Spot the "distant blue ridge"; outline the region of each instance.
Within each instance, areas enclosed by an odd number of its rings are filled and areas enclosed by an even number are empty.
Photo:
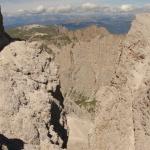
[[[92,16],[87,19],[83,21],[82,20],[77,23],[71,22],[69,22],[70,18],[73,19],[73,17],[67,18],[64,16],[55,16],[57,17],[51,16],[45,16],[44,20],[43,17],[41,20],[41,16],[19,17],[5,18],[4,23],[6,29],[15,28],[15,27],[27,25],[32,24],[51,25],[61,25],[65,27],[70,30],[74,30],[84,28],[91,25],[95,25],[99,26],[104,27],[110,32],[114,34],[126,34],[129,30],[131,26],[132,20],[134,19],[134,15],[118,15],[114,16],[95,16],[95,18],[93,17]]]

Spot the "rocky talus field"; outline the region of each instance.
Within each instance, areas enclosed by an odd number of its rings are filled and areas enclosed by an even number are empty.
[[[114,35],[110,33],[104,28],[93,25],[87,28],[70,31],[63,27],[57,26],[30,25],[13,29],[7,31],[11,38],[4,32],[2,14],[0,20],[0,38],[2,38],[0,57],[0,78],[1,82],[0,87],[0,149],[5,150],[65,150],[149,150],[150,144],[150,77],[150,14],[139,14],[135,19],[132,24],[130,31],[125,35]],[[11,39],[23,39],[19,41]]]

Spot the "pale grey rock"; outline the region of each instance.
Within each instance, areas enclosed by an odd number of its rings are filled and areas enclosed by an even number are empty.
[[[65,149],[67,145],[68,135],[68,129],[64,107],[63,102],[64,100],[60,90],[60,85],[58,76],[57,71],[57,67],[54,63],[49,57],[49,54],[45,51],[38,53],[39,49],[35,48],[33,43],[29,44],[29,43],[23,41],[21,42],[15,42],[4,48],[0,55],[0,96],[0,134],[6,137],[5,141],[9,141],[9,139],[18,139],[24,142],[23,149],[28,150],[56,150]],[[9,147],[8,143],[3,142],[2,145],[6,147]],[[16,146],[12,144],[11,146]]]
[[[115,65],[118,60],[119,56],[119,45],[124,38],[124,36],[119,36],[113,35],[103,28],[100,28],[95,26],[91,26],[84,29],[82,29],[68,33],[68,35],[72,33],[72,36],[78,40],[61,48],[60,52],[56,56],[56,61],[59,65],[59,73],[62,87],[62,91],[65,96],[66,101],[65,105],[70,114],[72,112],[80,117],[84,115],[81,114],[86,114],[83,116],[87,116],[94,115],[95,96],[98,90],[101,85],[107,85],[110,81],[113,75],[114,69],[115,69]],[[94,105],[90,105],[88,102],[94,103]],[[80,105],[76,106],[76,104],[77,103]]]
[[[150,45],[150,14],[142,14],[137,16],[135,20],[133,21],[132,26],[124,42],[122,43],[121,48],[120,58],[116,66],[116,70],[114,72],[114,76],[108,86],[101,86],[97,95],[97,104],[96,111],[95,126],[93,129],[93,136],[90,137],[90,146],[91,150],[149,150],[150,144],[150,111],[149,91],[150,85],[149,86],[150,76]]]

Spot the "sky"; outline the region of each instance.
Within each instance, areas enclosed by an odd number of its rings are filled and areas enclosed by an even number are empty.
[[[30,12],[42,13],[43,12],[67,12],[79,10],[85,11],[98,10],[103,9],[107,7],[107,10],[115,10],[126,11],[130,11],[137,8],[146,7],[150,7],[150,0],[87,0],[89,1],[85,0],[0,0],[0,4],[2,7],[2,11],[9,14],[13,13],[17,13]]]

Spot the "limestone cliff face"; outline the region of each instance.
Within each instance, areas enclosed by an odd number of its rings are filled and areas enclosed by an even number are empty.
[[[1,13],[1,8],[0,11],[0,50],[6,45],[10,42],[11,38],[7,35],[7,32],[6,34],[4,29],[3,22],[3,17]]]
[[[150,14],[144,14],[137,16],[132,25],[131,29],[129,32],[121,47],[120,57],[115,70],[113,79],[108,86],[101,86],[97,95],[97,104],[96,113],[95,126],[93,131],[93,135],[90,141],[91,146],[91,150],[143,150],[149,150],[150,145],[149,141],[150,141],[150,87],[150,20]]]
[[[0,55],[0,82],[1,80],[0,89],[0,148],[14,149],[37,150],[51,150],[64,149],[67,147],[68,135],[66,116],[65,114],[63,102],[64,100],[60,90],[60,86],[57,71],[57,67],[51,59],[51,57],[45,50],[40,48],[37,43],[15,42],[4,48]]]
[[[64,90],[67,91],[74,86],[74,90],[78,92],[84,93],[85,95],[90,96],[92,93],[96,91],[99,86],[99,83],[104,84],[105,84],[110,81],[110,80],[112,76],[112,70],[114,70],[114,65],[117,60],[120,42],[123,40],[124,36],[116,36],[111,34],[105,29],[94,26],[92,26],[87,28],[75,31],[72,33],[71,31],[69,34],[73,35],[77,38],[77,42],[66,46],[61,49],[60,53],[56,56],[56,60],[60,66],[60,76]]]
[[[119,45],[124,38],[124,36],[118,36],[110,34],[106,29],[97,27],[96,26],[92,26],[87,28],[68,33],[69,34],[76,37],[77,41],[77,42],[65,46],[61,49],[60,53],[56,55],[56,60],[58,63],[60,67],[59,72],[62,85],[63,89],[63,92],[69,96],[72,102],[73,101],[83,101],[83,103],[87,101],[94,101],[95,94],[101,85],[107,85],[110,81],[112,77],[115,63],[118,59],[119,51]],[[87,106],[87,109],[90,109],[91,106]]]

